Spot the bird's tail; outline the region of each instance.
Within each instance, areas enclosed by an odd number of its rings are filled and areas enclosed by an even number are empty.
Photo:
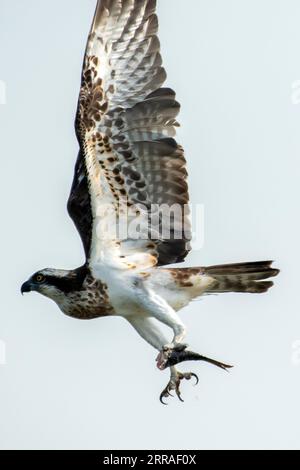
[[[263,262],[253,262],[214,266],[204,268],[204,273],[215,280],[205,293],[219,293],[232,292],[255,293],[263,293],[273,286],[273,282],[265,280],[278,275],[280,271],[272,267],[272,261],[265,261]]]

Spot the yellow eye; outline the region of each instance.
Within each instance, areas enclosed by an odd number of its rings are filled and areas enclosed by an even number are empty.
[[[46,278],[42,275],[37,275],[36,278],[36,282],[40,283],[44,281],[45,279]]]

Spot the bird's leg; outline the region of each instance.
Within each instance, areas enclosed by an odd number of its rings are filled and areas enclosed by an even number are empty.
[[[164,342],[159,349],[160,352],[157,358],[157,367],[162,370],[185,361],[204,361],[226,370],[233,367],[224,363],[211,359],[188,350],[186,344],[184,344],[184,339],[186,335],[186,328],[175,311],[163,298],[159,296],[152,290],[146,287],[143,280],[137,279],[135,283],[135,292],[141,306],[147,315],[155,318],[173,329],[174,335],[172,343],[168,344]],[[149,341],[156,349],[158,344],[159,343],[154,344]]]
[[[172,397],[172,395],[173,390],[176,394],[179,400],[183,402],[184,401],[182,398],[180,390],[181,381],[184,380],[190,380],[194,377],[196,381],[195,385],[199,384],[199,380],[197,375],[191,372],[187,373],[183,373],[179,372],[174,366],[170,368],[171,373],[170,376],[170,380],[166,387],[162,392],[160,396],[160,400],[162,404],[166,405],[167,403],[164,402],[164,399],[167,398]]]
[[[153,318],[149,318],[137,315],[125,317],[134,328],[141,337],[154,348],[159,351],[160,351],[167,340],[163,333],[159,330],[158,326],[158,322],[156,322]]]
[[[151,318],[140,317],[135,315],[136,316],[127,317],[127,319],[139,334],[145,340],[156,349],[159,351],[163,348],[163,345],[167,342],[164,336],[159,329],[155,320]],[[172,391],[174,390],[179,399],[183,401],[181,397],[180,388],[181,381],[185,379],[189,380],[194,377],[196,380],[196,385],[198,382],[198,378],[196,374],[190,373],[182,373],[178,371],[173,365],[170,369],[170,380],[167,386],[163,391],[160,396],[160,401],[164,404],[163,399],[168,397],[172,395]]]
[[[186,335],[186,328],[185,326],[173,308],[161,297],[157,295],[154,291],[149,289],[144,285],[143,281],[137,280],[135,284],[136,290],[136,295],[141,305],[147,314],[155,318],[169,327],[173,330],[174,335],[172,343],[164,344],[158,359],[158,367],[164,370],[167,359],[167,355],[171,354],[172,351],[184,351],[188,346],[183,342]]]
[[[163,404],[163,399],[171,396],[173,390],[181,401],[183,401],[180,392],[180,384],[183,379],[189,380],[194,377],[197,385],[198,381],[198,377],[193,373],[181,373],[174,367],[178,363],[187,360],[200,360],[212,363],[213,364],[224,369],[230,368],[231,366],[209,359],[187,350],[185,346],[180,347],[178,346],[168,351],[165,367],[170,367],[170,374],[171,372],[170,380],[167,386],[163,391],[160,398]],[[140,335],[146,341],[157,350],[161,351],[165,349],[166,339],[162,332],[159,330],[156,319],[135,315],[126,318]]]

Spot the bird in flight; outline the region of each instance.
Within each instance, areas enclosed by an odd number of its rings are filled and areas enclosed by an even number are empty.
[[[186,163],[183,149],[175,140],[178,114],[180,109],[173,90],[165,87],[166,73],[163,67],[158,36],[158,20],[156,14],[156,0],[98,0],[85,54],[75,127],[79,146],[74,178],[68,203],[68,211],[78,230],[85,250],[86,260],[83,266],[75,270],[43,269],[34,274],[21,288],[22,293],[35,291],[55,301],[64,314],[79,319],[94,319],[106,316],[122,316],[133,326],[140,336],[158,351],[157,365],[160,370],[170,368],[170,380],[160,397],[162,402],[174,391],[181,400],[180,385],[182,380],[194,377],[198,380],[196,374],[180,372],[176,366],[183,361],[197,360],[207,362],[226,370],[231,366],[190,351],[185,343],[186,327],[177,313],[200,295],[230,292],[264,293],[274,284],[268,279],[279,274],[270,261],[243,263],[208,267],[178,268],[169,266],[183,261],[190,251],[191,233]],[[172,330],[173,337],[170,343],[159,328],[162,323]]]

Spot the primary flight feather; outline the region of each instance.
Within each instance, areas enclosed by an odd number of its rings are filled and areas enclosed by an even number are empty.
[[[33,275],[22,287],[22,292],[36,291],[55,301],[65,314],[80,319],[92,319],[105,316],[121,316],[127,319],[140,335],[158,351],[157,364],[160,369],[170,368],[171,378],[161,395],[161,401],[174,389],[181,400],[180,381],[197,375],[190,373],[180,373],[175,365],[187,360],[202,360],[226,369],[230,366],[189,351],[185,343],[186,329],[177,312],[201,295],[210,293],[229,292],[265,293],[273,283],[265,280],[278,274],[269,261],[198,268],[171,268],[165,266],[183,261],[190,250],[191,233],[186,163],[183,149],[175,140],[178,114],[180,109],[173,90],[163,87],[166,77],[162,62],[157,31],[156,0],[98,0],[85,54],[75,127],[80,149],[76,164],[74,178],[68,203],[68,209],[82,239],[87,262],[81,267],[71,271],[44,269]],[[173,330],[173,341],[169,343],[158,327],[161,322]]]

